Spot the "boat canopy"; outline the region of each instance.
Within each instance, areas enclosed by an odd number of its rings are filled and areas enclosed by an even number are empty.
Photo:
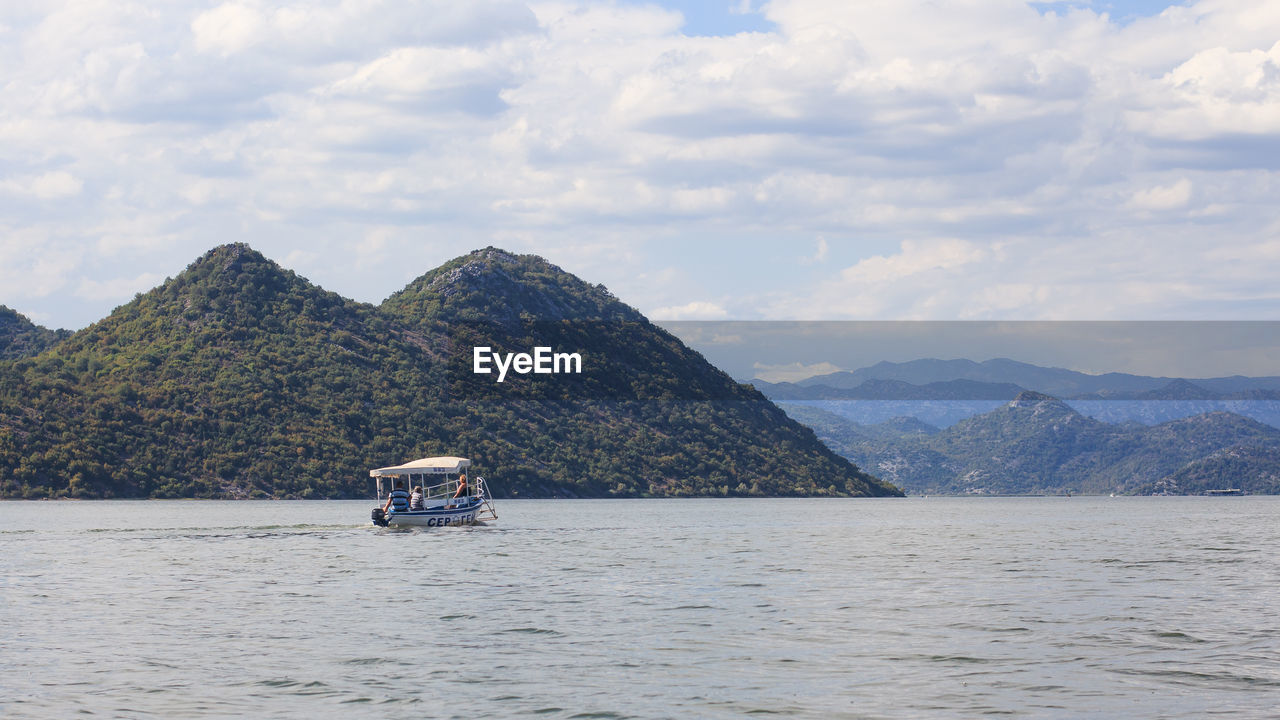
[[[431,457],[418,459],[401,465],[370,470],[370,477],[400,476],[434,474],[458,474],[462,469],[471,466],[471,461],[466,458],[446,456],[442,457]]]

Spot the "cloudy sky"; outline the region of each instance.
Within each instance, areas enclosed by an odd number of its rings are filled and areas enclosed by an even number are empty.
[[[947,319],[1280,319],[1280,4],[1269,0],[1132,1],[1028,3],[1015,0],[749,0],[651,3],[416,0],[75,1],[3,4],[0,16],[0,302],[47,326],[81,328],[174,274],[215,244],[241,240],[327,289],[373,303],[445,260],[487,244],[542,255],[658,319]]]

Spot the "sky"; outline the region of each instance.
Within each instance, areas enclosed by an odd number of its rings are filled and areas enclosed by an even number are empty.
[[[1280,320],[1280,3],[1263,0],[1064,2],[960,0],[560,2],[404,0],[55,1],[0,8],[0,302],[49,327],[82,328],[160,283],[218,244],[242,241],[326,289],[375,304],[441,262],[488,245],[542,256],[660,320]]]
[[[816,376],[870,367],[881,362],[901,363],[924,358],[986,360],[1002,357],[1045,367],[1062,368],[1093,374],[1116,372],[1167,378],[1280,377],[1280,321],[1200,321],[665,321],[660,324],[706,357],[713,364],[740,381],[795,382]]]

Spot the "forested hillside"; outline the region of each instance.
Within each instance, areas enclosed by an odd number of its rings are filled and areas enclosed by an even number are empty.
[[[516,256],[491,248],[459,258],[419,278],[379,306],[358,303],[323,290],[240,244],[215,248],[178,276],[38,355],[0,362],[0,494],[7,497],[361,497],[371,493],[367,469],[432,454],[471,456],[499,496],[882,495],[899,493],[839,457],[749,386],[738,385],[694,352],[597,286],[589,285],[535,256]],[[470,371],[471,349],[480,344],[511,353],[543,344],[583,355],[582,375],[514,375],[502,383]]]

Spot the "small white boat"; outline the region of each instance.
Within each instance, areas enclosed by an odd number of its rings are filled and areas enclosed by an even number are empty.
[[[484,478],[478,477],[468,481],[460,492],[460,477],[472,462],[466,458],[447,456],[424,458],[397,466],[374,469],[369,472],[376,481],[379,506],[373,509],[371,516],[373,524],[384,527],[447,527],[479,524],[497,518]],[[409,504],[410,491],[421,487],[422,503],[420,507]],[[391,493],[399,488],[406,494],[397,496],[398,503],[391,499]]]

